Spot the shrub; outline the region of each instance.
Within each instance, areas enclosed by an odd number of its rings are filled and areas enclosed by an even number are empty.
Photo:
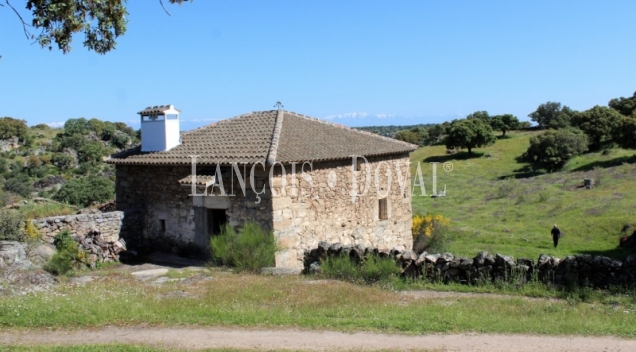
[[[75,159],[71,155],[59,153],[55,153],[51,158],[51,162],[57,167],[61,169],[70,169],[74,167],[75,165]]]
[[[2,117],[0,120],[0,139],[5,139],[13,137],[18,137],[21,141],[27,136],[28,128],[25,121],[16,119],[9,117]]]
[[[22,175],[12,178],[8,179],[4,184],[3,189],[10,192],[15,193],[23,197],[28,197],[34,190],[33,186],[27,177]]]
[[[425,250],[430,251],[442,251],[447,244],[450,238],[448,232],[448,226],[450,223],[450,219],[439,214],[435,215],[428,214],[425,216],[416,215],[413,219],[412,231],[414,244],[413,248],[415,252],[419,253]]]
[[[260,225],[252,222],[246,222],[241,231],[237,233],[234,228],[228,225],[224,226],[220,235],[212,237],[210,242],[213,260],[220,264],[234,267],[239,271],[259,272],[263,267],[273,266],[275,261],[276,244],[272,232],[264,230]]]
[[[400,273],[400,269],[392,258],[381,258],[375,255],[371,255],[365,258],[359,263],[351,259],[349,256],[341,255],[342,256],[329,257],[322,262],[321,269],[322,275],[327,278],[347,281],[357,283],[362,283],[371,284],[391,282]]]
[[[85,207],[89,205],[93,202],[104,202],[113,198],[114,194],[114,183],[110,179],[94,176],[87,176],[89,177],[73,179],[62,186],[59,191],[55,194],[54,199],[59,201],[78,206]]]
[[[31,218],[27,218],[26,223],[25,229],[24,231],[26,239],[30,241],[36,241],[40,239],[41,235],[39,231],[35,226]]]
[[[61,232],[54,236],[53,243],[57,250],[57,251],[45,268],[48,271],[55,275],[63,275],[69,272],[75,266],[85,260],[86,255],[85,252],[80,249],[78,243],[72,238],[68,229],[61,230]]]
[[[563,167],[568,160],[587,151],[588,139],[586,135],[580,129],[563,129],[559,130],[551,130],[541,135],[530,138],[530,146],[521,158],[529,162],[542,164],[549,171],[555,171]]]
[[[121,149],[124,149],[130,142],[131,137],[126,134],[121,132],[116,134],[112,137],[110,141],[111,145]]]
[[[0,240],[15,241],[25,241],[25,232],[24,234],[22,223],[24,220],[21,214],[16,210],[0,210]]]
[[[103,145],[99,142],[89,142],[82,146],[78,151],[78,159],[82,162],[88,162],[94,164],[100,163],[102,160],[102,156],[106,155],[106,151]]]

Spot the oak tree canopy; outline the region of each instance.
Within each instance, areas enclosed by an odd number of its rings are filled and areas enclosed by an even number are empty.
[[[84,46],[100,54],[104,54],[114,49],[117,44],[116,40],[126,32],[127,26],[127,0],[27,0],[25,5],[26,11],[16,8],[14,4],[23,0],[0,0],[0,7],[13,11],[21,23],[26,37],[39,43],[41,47],[52,50],[55,45],[64,53],[71,52],[74,34],[84,32]],[[194,0],[165,0],[171,4],[180,4]],[[159,4],[169,14],[163,5],[163,0],[159,0]]]

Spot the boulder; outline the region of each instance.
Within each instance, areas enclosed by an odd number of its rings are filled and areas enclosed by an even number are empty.
[[[19,242],[15,241],[0,241],[0,257],[3,261],[3,266],[7,267],[12,266],[19,266],[30,267],[31,263],[28,259],[24,247]]]

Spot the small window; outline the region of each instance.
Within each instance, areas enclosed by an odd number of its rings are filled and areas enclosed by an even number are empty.
[[[161,219],[159,220],[160,224],[160,229],[162,233],[165,233],[166,231],[166,224],[164,219]]]
[[[379,199],[379,220],[387,220],[388,218],[387,199],[385,198],[381,199]]]
[[[362,169],[364,166],[364,159],[360,158],[356,158],[356,160],[353,164],[353,171],[362,171]]]

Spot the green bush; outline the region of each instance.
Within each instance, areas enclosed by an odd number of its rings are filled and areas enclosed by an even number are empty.
[[[321,274],[327,278],[348,281],[356,283],[364,283],[368,284],[385,283],[390,282],[395,279],[401,270],[392,258],[382,258],[375,255],[371,255],[365,258],[359,263],[351,259],[349,256],[341,255],[342,256],[330,257],[323,261],[321,267]]]
[[[87,176],[89,177],[73,179],[69,181],[61,187],[59,191],[55,194],[54,199],[66,203],[83,207],[90,205],[93,201],[100,202],[104,202],[114,198],[114,184],[111,179],[94,176]]]
[[[106,155],[106,150],[103,145],[99,142],[89,142],[84,145],[78,150],[78,159],[82,162],[88,162],[93,164],[102,163],[102,157]]]
[[[26,238],[25,234],[23,230],[23,223],[25,219],[23,217],[19,211],[9,209],[11,210],[0,210],[0,240],[15,241],[24,241]]]
[[[588,138],[580,129],[567,128],[569,129],[550,130],[541,135],[530,138],[530,146],[522,157],[526,161],[543,165],[549,171],[555,171],[561,168],[573,157],[582,154],[588,150]]]
[[[3,186],[3,190],[17,194],[23,197],[28,197],[34,190],[33,186],[31,182],[26,175],[18,175],[17,177],[11,178],[7,180]]]
[[[16,119],[9,117],[2,117],[0,120],[0,139],[5,139],[13,137],[18,137],[21,141],[25,138],[28,132],[28,128],[25,121]]]
[[[78,244],[71,236],[69,230],[66,229],[55,235],[53,243],[57,250],[57,251],[46,266],[45,269],[55,275],[64,275],[73,269],[74,265],[80,263],[85,257],[85,253],[80,249]]]
[[[241,231],[237,233],[234,228],[228,225],[223,227],[220,235],[212,237],[210,242],[213,260],[220,264],[234,267],[239,271],[259,272],[261,268],[273,266],[275,262],[276,245],[272,232],[266,231],[258,224],[251,222],[246,222]]]

